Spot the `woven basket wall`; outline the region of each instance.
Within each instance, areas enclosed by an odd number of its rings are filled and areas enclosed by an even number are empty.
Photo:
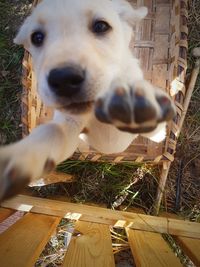
[[[188,33],[187,24],[187,0],[128,0],[133,6],[147,6],[149,11],[147,16],[142,23],[134,28],[134,38],[131,44],[134,54],[139,58],[146,78],[155,85],[160,87],[168,92],[173,98],[175,102],[177,110],[177,115],[173,122],[170,122],[168,126],[168,134],[166,140],[159,144],[153,142],[145,138],[138,137],[124,153],[108,155],[103,155],[91,149],[81,154],[77,152],[73,155],[73,159],[83,159],[95,161],[105,160],[117,162],[126,161],[134,161],[138,162],[147,161],[154,162],[173,161],[176,147],[177,137],[180,131],[180,123],[183,112],[184,99],[186,94],[185,81],[187,62],[187,37]],[[29,134],[31,130],[41,123],[46,122],[52,115],[52,110],[45,108],[37,94],[36,81],[32,67],[31,56],[26,51],[23,63],[23,86],[22,109],[22,114],[23,136]],[[38,1],[34,1],[35,6]]]

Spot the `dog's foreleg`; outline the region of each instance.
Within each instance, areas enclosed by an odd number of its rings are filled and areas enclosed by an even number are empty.
[[[78,144],[78,137],[84,125],[83,123],[84,119],[81,120],[71,116],[68,116],[57,113],[56,114],[53,121],[35,128],[29,136],[18,142],[1,148],[0,153],[0,199],[11,196],[20,190],[23,186],[49,172],[54,169],[57,164],[70,157],[76,149]]]

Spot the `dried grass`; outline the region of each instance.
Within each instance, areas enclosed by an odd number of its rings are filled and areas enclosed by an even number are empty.
[[[174,163],[173,163],[169,174],[165,196],[166,198],[166,207],[171,211],[181,212],[185,216],[190,219],[198,221],[200,220],[200,133],[200,109],[199,105],[200,101],[200,76],[198,78],[191,101],[177,146],[177,151]],[[194,59],[192,56],[192,52],[193,48],[200,46],[200,0],[193,0],[189,2],[189,16],[188,20],[189,32],[189,37],[188,70],[187,77],[189,77],[194,64]],[[181,192],[178,200],[177,191],[177,179],[179,175],[181,179],[179,186]],[[182,161],[182,168],[180,166]],[[175,205],[176,201],[178,205]]]

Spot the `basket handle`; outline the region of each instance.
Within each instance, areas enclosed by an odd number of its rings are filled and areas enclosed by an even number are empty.
[[[200,69],[200,47],[198,47],[193,49],[192,54],[195,59],[195,63],[193,69],[191,73],[190,79],[187,88],[185,98],[183,106],[183,111],[180,122],[179,131],[178,136],[182,128],[185,118],[190,102],[192,95],[197,79]]]

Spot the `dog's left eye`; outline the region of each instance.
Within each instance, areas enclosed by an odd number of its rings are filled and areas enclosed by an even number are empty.
[[[95,21],[92,26],[92,31],[97,34],[102,34],[108,32],[111,28],[111,27],[107,22],[99,20],[100,21]]]
[[[40,31],[35,31],[37,32],[33,32],[31,36],[31,40],[32,44],[38,47],[42,45],[44,41],[45,35],[44,33]]]

